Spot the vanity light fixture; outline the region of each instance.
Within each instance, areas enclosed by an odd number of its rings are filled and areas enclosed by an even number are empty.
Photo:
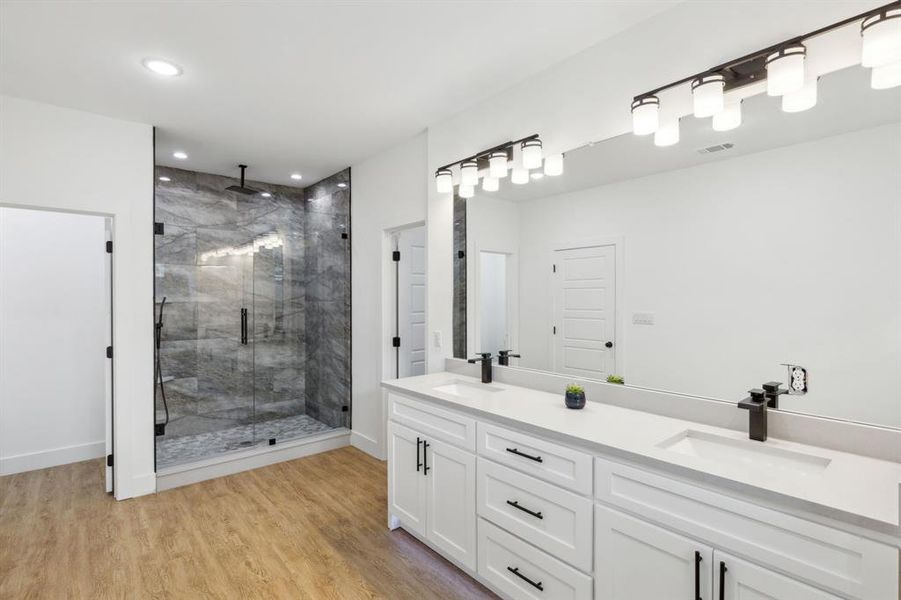
[[[713,116],[712,121],[712,126],[713,130],[722,132],[734,129],[741,125],[742,118],[741,107],[741,100],[737,100],[729,101],[727,100],[722,110]]]
[[[722,74],[716,73],[712,73],[695,78],[691,84],[694,116],[700,118],[710,117],[722,110],[724,103],[724,96],[725,78]]]
[[[172,77],[182,75],[182,69],[178,66],[168,61],[155,58],[145,58],[142,62],[143,66],[154,73],[167,77]]]
[[[809,109],[815,106],[817,102],[817,79],[812,79],[804,83],[800,89],[794,92],[788,93],[782,96],[781,105],[783,111],[790,113],[801,112]]]
[[[861,58],[861,64],[865,67],[878,67],[901,61],[901,5],[892,8],[886,7],[879,9],[877,13],[865,18],[861,24],[862,49]]]
[[[564,168],[563,159],[564,155],[561,153],[546,156],[544,163],[544,175],[551,176],[559,176],[563,174]]]
[[[495,192],[499,190],[499,182],[498,178],[487,175],[482,180],[482,190],[488,192]]]
[[[506,150],[499,150],[490,153],[488,157],[489,169],[489,175],[496,179],[507,177],[507,172],[508,154]]]
[[[436,193],[442,194],[454,192],[454,168],[459,168],[459,184],[472,189],[472,193],[479,184],[480,174],[494,181],[483,181],[482,189],[486,191],[495,191],[499,189],[500,179],[506,177],[511,164],[515,148],[520,147],[522,156],[517,156],[517,168],[512,168],[514,183],[527,183],[529,179],[529,169],[523,166],[523,161],[537,169],[542,167],[542,147],[538,134],[533,134],[522,138],[505,142],[440,167],[435,172]],[[562,155],[559,170],[562,174]],[[464,192],[468,194],[469,190],[464,187]],[[461,197],[471,197],[460,193]]]
[[[633,129],[633,133],[637,135],[648,135],[656,131],[659,125],[659,108],[660,102],[657,96],[651,95],[635,99],[632,103],[631,108]]]
[[[654,144],[659,147],[664,147],[673,145],[679,142],[680,136],[679,119],[673,119],[666,122],[662,123],[654,134]]]
[[[470,198],[474,196],[474,186],[462,184],[459,185],[458,193],[460,197],[466,199]]]
[[[183,151],[177,151],[173,152],[173,157],[180,160],[186,160],[188,157],[187,153]]]
[[[449,169],[445,168],[437,170],[435,175],[436,185],[436,191],[441,194],[450,193],[453,191],[453,172]]]
[[[521,154],[522,166],[526,169],[536,169],[541,167],[542,163],[542,144],[541,140],[537,138],[526,140],[521,143]]]
[[[767,95],[772,96],[780,96],[799,91],[805,84],[805,71],[806,47],[799,43],[781,48],[768,56],[766,60],[767,84]]]
[[[901,85],[901,61],[898,62],[871,68],[871,86],[873,89],[880,90],[892,88]]]
[[[460,179],[461,185],[473,187],[478,184],[478,163],[474,160],[468,160],[461,163],[460,170],[461,177]]]
[[[529,182],[529,171],[523,167],[519,166],[514,166],[511,172],[511,179],[512,183],[521,185]]]

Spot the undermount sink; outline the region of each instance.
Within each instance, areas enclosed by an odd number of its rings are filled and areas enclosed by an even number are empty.
[[[704,432],[689,429],[659,444],[658,448],[730,466],[766,472],[783,472],[809,476],[821,474],[829,465],[832,459],[773,447],[764,442],[734,439]]]
[[[492,394],[498,392],[503,391],[503,388],[487,384],[473,383],[466,381],[458,380],[454,380],[433,388],[434,391],[465,398],[475,399],[482,398],[487,394]]]

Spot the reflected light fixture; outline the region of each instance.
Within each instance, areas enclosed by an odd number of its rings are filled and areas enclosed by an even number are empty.
[[[188,156],[186,152],[182,151],[176,151],[174,152],[173,153],[173,157],[180,160],[184,160],[188,158]]]
[[[646,96],[633,101],[631,107],[633,129],[633,133],[637,135],[647,135],[653,133],[657,130],[659,123],[659,98],[656,96]]]
[[[806,48],[803,44],[794,44],[782,48],[768,56],[766,60],[767,82],[767,94],[771,96],[779,96],[798,91],[805,85],[805,70]]]
[[[166,176],[161,176],[157,179],[162,182],[170,182],[171,180],[172,179]]]
[[[490,176],[485,176],[482,180],[482,190],[488,192],[495,192],[499,190],[499,182],[498,178]]]
[[[155,58],[145,58],[142,62],[143,66],[154,73],[167,77],[174,77],[182,74],[182,69],[171,62]]]
[[[265,191],[260,193],[261,197],[267,198],[271,197],[271,193]]]
[[[489,176],[496,179],[507,177],[507,170],[508,156],[506,150],[498,150],[490,153],[488,158],[489,166]]]
[[[781,105],[784,112],[792,113],[801,112],[809,109],[815,106],[817,102],[817,80],[814,78],[806,82],[799,90],[783,95]]]
[[[540,139],[535,138],[533,139],[526,140],[521,143],[522,165],[525,169],[535,169],[541,167],[542,163],[542,143]]]
[[[864,19],[861,23],[862,50],[861,57],[861,64],[865,67],[877,67],[901,61],[901,6],[889,9],[881,9],[878,13]]]
[[[534,180],[538,180],[543,178],[544,177],[544,173],[540,171],[536,171],[538,172],[533,172],[530,174],[530,178]]]
[[[441,194],[450,193],[453,191],[453,174],[451,170],[446,168],[437,170],[435,175],[436,185],[436,191]]]
[[[661,147],[670,146],[679,142],[680,136],[679,119],[672,119],[661,124],[654,134],[654,145]]]
[[[517,184],[524,184],[528,183],[529,179],[529,172],[526,168],[519,166],[514,166],[511,172],[511,179],[512,183]]]
[[[700,118],[710,117],[722,110],[724,103],[724,93],[725,79],[723,75],[718,73],[714,73],[695,78],[691,84],[694,116]]]
[[[563,159],[563,153],[548,155],[544,161],[544,174],[548,176],[558,176],[563,174],[564,170]]]
[[[473,187],[478,184],[478,163],[474,160],[467,160],[461,163],[460,174],[461,172],[461,177],[460,181],[462,185]]]
[[[343,182],[339,182],[338,184],[337,182],[337,187],[343,189],[347,187],[347,183]]]
[[[474,196],[474,186],[462,184],[459,185],[458,193],[460,197],[466,199],[470,198]]]
[[[712,128],[716,131],[728,131],[736,128],[740,126],[742,121],[741,104],[741,100],[727,101],[721,111],[713,116],[712,121]]]
[[[892,88],[901,85],[901,61],[872,68],[871,75],[871,86],[873,89],[880,90]]]

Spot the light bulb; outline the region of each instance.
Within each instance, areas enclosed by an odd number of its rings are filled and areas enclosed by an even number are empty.
[[[460,171],[461,175],[460,182],[463,185],[474,187],[478,184],[478,165],[476,161],[472,160],[462,161]]]
[[[501,150],[490,153],[488,161],[489,163],[489,175],[494,178],[503,178],[507,176],[507,170],[508,156],[506,150]]]
[[[769,55],[766,60],[767,80],[767,93],[771,96],[780,96],[800,90],[805,85],[805,68],[806,48],[801,44],[796,44],[781,49]]]
[[[662,123],[655,133],[654,136],[654,142],[655,146],[662,147],[670,146],[679,142],[680,136],[679,119],[674,119],[669,121]]]
[[[495,177],[490,176],[485,176],[482,180],[482,190],[488,192],[494,192],[499,190],[499,180]]]
[[[562,175],[564,170],[563,159],[563,154],[561,153],[547,156],[544,161],[544,174],[548,176],[557,176]]]
[[[878,90],[887,89],[901,85],[901,61],[872,68],[871,77],[871,88]]]
[[[724,93],[725,79],[723,75],[719,74],[712,74],[696,78],[691,83],[693,102],[693,108],[694,116],[700,118],[709,117],[722,110],[724,102]]]
[[[865,67],[877,67],[901,61],[901,8],[893,8],[864,19],[861,24],[862,47],[861,64]]]
[[[786,94],[782,97],[782,111],[792,113],[800,112],[811,108],[817,104],[817,81],[815,78],[808,81],[797,91]]]
[[[511,179],[512,183],[517,184],[524,184],[528,183],[529,179],[529,171],[521,166],[517,166],[512,168],[511,175]]]
[[[647,135],[653,133],[657,130],[659,123],[659,99],[655,96],[647,96],[633,101],[631,107],[634,134],[639,135]]]
[[[532,139],[522,142],[521,146],[522,166],[527,169],[533,169],[541,167],[542,161],[542,143],[540,139]]]
[[[726,103],[721,111],[713,116],[712,121],[712,128],[716,131],[728,131],[736,128],[741,125],[742,120],[741,105],[741,100]]]
[[[453,192],[453,175],[451,169],[439,169],[436,173],[435,177],[437,193],[444,194]]]
[[[460,197],[466,199],[470,198],[474,196],[474,186],[462,184],[459,185],[458,193]]]

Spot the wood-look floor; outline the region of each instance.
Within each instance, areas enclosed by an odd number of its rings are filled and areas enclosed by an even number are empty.
[[[350,447],[118,503],[103,492],[101,461],[91,461],[0,478],[0,599],[203,598],[355,599],[360,598],[411,599],[496,598],[490,592],[403,531],[386,529],[386,465]]]

